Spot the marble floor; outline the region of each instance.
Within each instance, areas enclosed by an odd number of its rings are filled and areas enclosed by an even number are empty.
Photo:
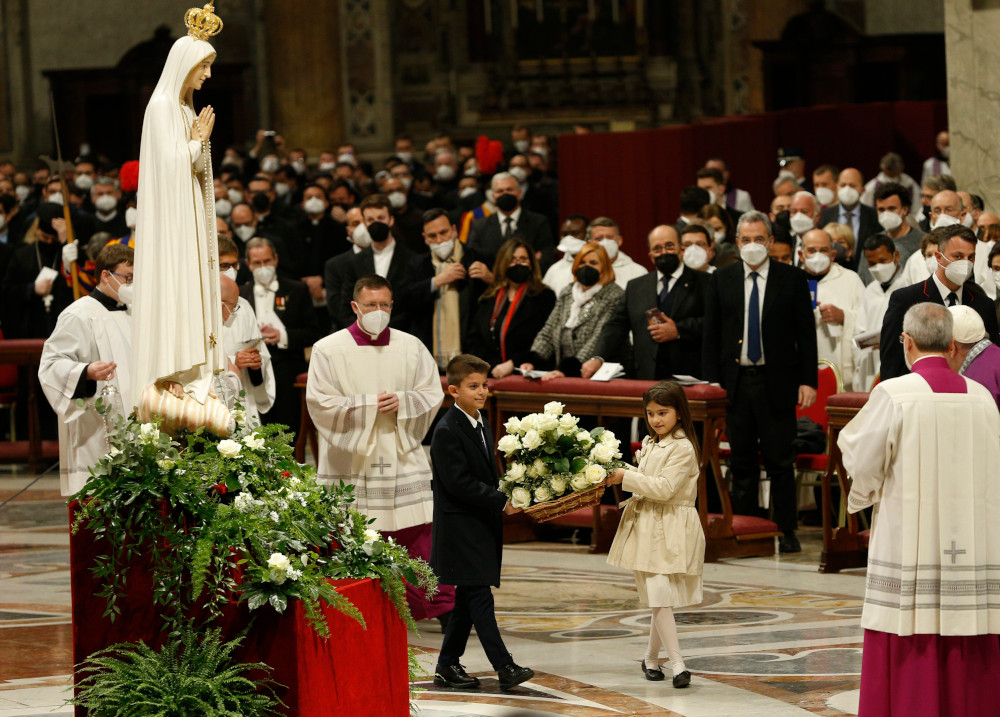
[[[862,635],[859,622],[864,585],[863,569],[830,576],[818,574],[819,532],[814,528],[801,531],[804,552],[795,556],[736,560],[705,566],[705,602],[677,613],[681,647],[694,680],[688,689],[674,690],[669,682],[647,682],[638,669],[648,636],[649,612],[639,607],[631,574],[605,565],[604,556],[590,554],[568,534],[560,541],[506,546],[502,588],[495,591],[498,616],[503,635],[517,662],[535,669],[536,678],[507,693],[501,693],[478,642],[473,638],[464,662],[468,672],[482,678],[482,689],[467,693],[438,689],[429,680],[419,685],[418,702],[420,717],[457,717],[468,715],[503,717],[650,715],[769,717],[857,714]],[[0,717],[73,714],[65,704],[72,673],[68,535],[68,516],[55,478],[0,468]],[[442,635],[436,621],[425,621],[410,642],[424,651],[420,661],[432,672]]]

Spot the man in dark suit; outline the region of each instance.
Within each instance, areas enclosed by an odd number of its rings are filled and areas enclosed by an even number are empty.
[[[982,317],[988,338],[996,344],[999,340],[997,316],[994,303],[973,280],[973,265],[978,242],[973,231],[958,223],[931,231],[931,236],[938,237],[938,250],[935,254],[938,264],[936,272],[926,280],[897,290],[891,296],[883,321],[880,342],[881,367],[880,375],[883,380],[909,374],[900,342],[904,315],[909,308],[917,303],[930,302],[950,306],[959,304],[971,307]]]
[[[469,259],[462,246],[457,240],[457,230],[444,209],[434,208],[423,213],[423,237],[430,252],[414,257],[409,272],[408,282],[399,292],[400,303],[408,307],[410,314],[410,332],[420,339],[434,357],[442,371],[454,356],[468,350],[468,333],[475,308],[474,300],[469,297],[468,269]]]
[[[646,380],[663,379],[675,375],[701,375],[702,332],[705,308],[705,294],[708,275],[690,268],[680,262],[680,242],[674,227],[662,224],[651,231],[648,238],[650,259],[657,268],[652,272],[632,280],[627,285],[624,300],[619,302],[613,315],[604,325],[597,343],[594,357],[582,364],[581,375],[589,379],[600,367],[603,360],[615,358],[631,332],[633,344],[634,378]],[[689,225],[684,232],[700,231],[708,234],[702,225]],[[649,312],[659,308],[657,323],[650,323]]]
[[[326,299],[331,333],[347,327],[351,324],[341,324],[345,317],[340,304],[343,299],[342,291],[348,267],[354,256],[364,248],[356,243],[354,232],[357,227],[363,223],[360,207],[351,207],[346,214],[346,235],[350,245],[349,249],[334,256],[326,261],[323,268],[324,284],[327,289]],[[370,241],[370,237],[365,232],[364,240]]]
[[[769,221],[764,213],[755,211],[744,213],[738,226],[736,240],[743,260],[717,270],[707,293],[704,330],[702,379],[721,383],[729,397],[726,433],[730,443],[734,511],[739,514],[756,515],[760,454],[771,482],[775,520],[783,534],[779,539],[780,552],[798,552],[800,548],[796,535],[797,515],[794,476],[796,421],[796,403],[806,408],[815,401],[817,381],[817,345],[811,298],[805,272],[769,259],[767,252],[773,240]]]
[[[877,213],[873,208],[859,202],[864,190],[864,181],[860,172],[854,168],[845,168],[838,174],[837,191],[838,204],[827,207],[820,212],[819,229],[830,223],[841,223],[851,228],[855,237],[855,250],[849,268],[856,269],[863,252],[858,249],[863,246],[866,239],[882,230]]]
[[[300,428],[301,404],[298,391],[294,386],[296,377],[307,370],[304,351],[320,338],[321,334],[317,325],[309,291],[304,283],[278,276],[276,272],[279,257],[269,239],[258,237],[247,243],[248,266],[253,273],[253,281],[243,285],[239,292],[253,307],[262,334],[270,352],[275,379],[275,399],[273,408],[261,417],[264,423],[280,423],[288,426],[296,434]]]
[[[485,419],[483,408],[488,395],[487,380],[488,364],[475,356],[459,355],[447,365],[448,392],[456,401],[435,428],[431,445],[433,506],[431,565],[441,585],[456,585],[455,606],[447,623],[433,682],[438,686],[471,689],[479,687],[479,680],[466,674],[460,663],[473,625],[490,663],[497,672],[501,689],[507,689],[534,677],[533,670],[515,664],[503,641],[496,622],[491,584],[499,587],[503,545],[502,513],[517,513],[500,489],[491,429]]]
[[[526,210],[521,205],[522,189],[517,179],[506,171],[493,176],[491,186],[498,211],[475,222],[472,226],[467,244],[468,251],[474,262],[482,262],[487,270],[492,270],[498,249],[507,239],[516,236],[528,241],[534,248],[541,264],[543,274],[553,262],[555,245],[547,218],[543,215]]]
[[[354,255],[346,265],[340,288],[340,299],[336,308],[339,325],[347,327],[353,322],[354,315],[350,307],[355,283],[360,277],[375,274],[387,279],[392,287],[404,287],[408,280],[409,270],[414,254],[402,244],[394,240],[390,230],[394,221],[389,200],[383,193],[367,196],[360,204],[361,213],[372,244]],[[390,328],[409,332],[409,308],[402,302],[396,302],[391,313]]]

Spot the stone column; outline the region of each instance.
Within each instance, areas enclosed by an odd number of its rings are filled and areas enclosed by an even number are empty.
[[[996,79],[1000,74],[1000,51],[995,42],[1000,33],[1000,6],[997,2],[980,0],[945,0],[945,26],[948,85],[948,107],[951,148],[950,166],[959,188],[982,196],[989,211],[995,211],[1000,205],[1000,96]]]
[[[340,0],[312,0],[308,3],[266,0],[263,14],[265,42],[267,82],[271,129],[278,131],[289,143],[288,150],[301,145],[312,157],[322,150],[335,149],[344,139],[344,109],[343,105]]]
[[[392,150],[394,130],[390,36],[390,4],[388,0],[339,0],[340,13],[342,90],[343,104],[344,142],[354,143],[359,152],[385,153]]]

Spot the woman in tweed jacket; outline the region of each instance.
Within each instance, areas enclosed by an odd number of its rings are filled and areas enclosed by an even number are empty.
[[[522,369],[531,370],[537,365],[553,368],[542,380],[567,376],[580,377],[581,364],[592,356],[603,325],[612,315],[625,293],[614,281],[615,277],[608,255],[600,245],[588,244],[577,254],[572,268],[574,281],[562,290],[546,323],[533,342],[531,350],[532,361],[521,364]]]

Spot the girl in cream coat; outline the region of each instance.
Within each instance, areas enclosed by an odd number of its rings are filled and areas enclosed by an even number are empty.
[[[621,483],[624,489],[634,493],[625,508],[607,561],[610,565],[631,569],[634,573],[640,600],[652,608],[650,636],[642,670],[648,680],[664,680],[664,675],[659,666],[660,644],[665,645],[671,662],[674,687],[686,687],[690,682],[690,673],[684,668],[672,608],[701,603],[702,599],[702,578],[705,548],[705,538],[695,504],[699,475],[698,451],[693,439],[693,428],[686,397],[681,386],[674,382],[661,381],[644,393],[643,400],[650,436],[646,437],[638,454],[638,470],[618,469],[608,479],[609,484]]]

